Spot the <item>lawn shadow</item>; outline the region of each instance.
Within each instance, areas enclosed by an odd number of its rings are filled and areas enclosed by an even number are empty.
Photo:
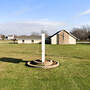
[[[28,62],[26,61],[21,60],[23,59],[18,59],[14,58],[2,57],[4,58],[0,58],[0,61],[5,62],[13,63],[17,64],[21,62]]]

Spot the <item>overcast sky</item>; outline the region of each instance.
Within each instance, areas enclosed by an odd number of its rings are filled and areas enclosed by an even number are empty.
[[[64,29],[65,29],[69,31],[74,27],[78,27],[82,25],[89,25],[90,23],[90,0],[0,0],[0,34],[15,34],[19,35],[24,34],[30,35],[33,32],[38,32],[38,33],[42,30],[46,30],[51,34],[52,34],[59,30]]]

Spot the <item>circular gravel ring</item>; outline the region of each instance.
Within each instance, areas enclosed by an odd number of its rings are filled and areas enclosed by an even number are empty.
[[[41,68],[47,69],[50,68],[54,68],[59,66],[59,62],[52,60],[46,60],[53,63],[49,64],[46,64],[46,66],[43,62],[43,64],[39,64],[35,62],[37,60],[33,61],[29,61],[25,64],[30,67]],[[36,63],[31,63],[34,62]]]
[[[34,62],[33,60],[34,64],[41,65],[45,65],[45,66],[53,64],[52,60],[45,60],[45,62],[43,64],[41,60],[34,60]]]

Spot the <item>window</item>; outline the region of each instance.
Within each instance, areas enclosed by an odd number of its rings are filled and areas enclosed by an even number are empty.
[[[64,32],[63,34],[63,41],[64,39]]]
[[[32,43],[34,43],[34,40],[32,40]]]
[[[24,43],[24,40],[21,41]]]

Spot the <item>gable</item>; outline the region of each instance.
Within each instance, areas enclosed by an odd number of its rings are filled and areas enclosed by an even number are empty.
[[[65,32],[69,35],[75,39],[78,39],[70,33],[65,30],[61,30],[57,32],[51,36],[51,38],[57,34],[62,33],[60,32]]]

